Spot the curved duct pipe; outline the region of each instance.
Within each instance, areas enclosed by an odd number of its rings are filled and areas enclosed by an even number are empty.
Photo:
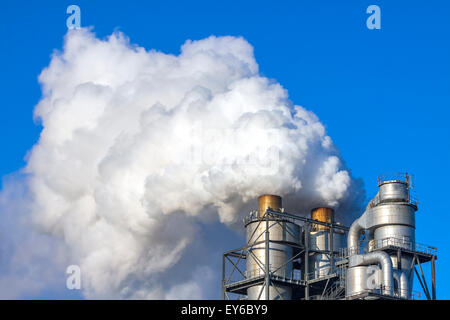
[[[354,221],[351,226],[348,233],[347,246],[349,253],[348,251],[349,256],[352,256],[360,253],[359,250],[359,245],[360,237],[365,228],[360,224],[360,219],[365,215],[363,214],[364,215]]]
[[[366,217],[374,206],[376,206],[379,202],[379,191],[374,198],[369,202],[364,213],[357,219],[353,222],[349,230],[348,234],[347,245],[349,252],[349,256],[356,255],[354,254],[359,254],[359,245],[360,237],[363,231],[369,227],[366,224]]]
[[[409,282],[405,272],[401,271],[403,270],[394,269],[393,275],[398,285],[398,291],[401,298],[408,299],[409,287]]]
[[[364,266],[378,264],[381,266],[382,274],[382,280],[383,286],[382,290],[383,294],[392,296],[393,294],[394,283],[392,262],[390,256],[386,252],[380,251],[375,251],[377,252],[372,252],[361,255],[354,255],[350,257],[349,263],[349,267]]]

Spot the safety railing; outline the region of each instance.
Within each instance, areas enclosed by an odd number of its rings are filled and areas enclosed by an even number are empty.
[[[419,300],[421,297],[421,293],[418,291],[401,289],[393,287],[393,297],[406,299]],[[384,292],[385,289],[389,289],[392,287],[380,285],[382,286],[379,287],[381,288],[381,292]]]
[[[378,182],[378,186],[384,182],[389,181],[401,181],[406,183],[413,188],[414,184],[414,177],[412,174],[397,172],[395,173],[388,173],[382,174],[377,177]]]
[[[401,299],[420,300],[422,296],[420,292],[419,291],[409,290],[401,290],[397,288],[393,288],[393,295],[389,295],[384,293],[384,292],[389,291],[390,286],[385,286],[381,285],[374,288],[361,290],[357,292],[354,292],[350,295],[347,297],[353,297],[365,294],[373,294],[379,296],[387,296]]]
[[[277,270],[270,265],[269,266],[269,270],[271,277],[277,277],[290,280],[297,281],[303,280],[302,277],[300,270],[294,269],[290,270],[286,270],[286,268],[281,268]],[[266,272],[261,268],[256,268],[252,270],[247,270],[245,273],[246,279],[259,278],[257,277],[265,276]]]
[[[359,242],[359,247],[345,248],[341,249],[340,256],[341,258],[345,258],[349,256],[349,254],[362,254],[378,249],[389,247],[389,246],[401,248],[426,254],[432,255],[436,255],[437,251],[437,247],[432,247],[427,245],[411,241],[409,238],[404,238],[388,237],[383,239],[367,241],[366,240]]]
[[[261,268],[255,268],[257,269],[250,270],[246,270],[245,273],[246,279],[256,278],[265,275],[265,270],[264,270]]]
[[[326,267],[322,267],[322,268],[316,270],[312,272],[307,273],[307,277],[305,277],[305,280],[317,280],[319,279],[328,277],[330,275],[334,274],[338,274],[339,276],[339,268]]]
[[[415,190],[414,183],[414,175],[407,173],[387,173],[385,174],[379,175],[377,179],[378,181],[378,185],[380,185],[384,182],[389,181],[401,181],[407,184],[408,185],[409,193],[409,197],[408,202],[416,206],[418,205],[418,199],[417,194]]]
[[[422,244],[418,243],[415,243],[415,251],[416,251],[431,255],[436,255],[437,253],[437,248]]]
[[[246,225],[254,221],[261,221],[258,210],[251,210],[250,213],[243,218],[243,224]],[[275,214],[273,214],[269,212],[268,214],[271,220],[290,221],[288,222],[296,223],[295,219],[292,218],[286,215],[287,216],[282,216]]]
[[[251,210],[250,213],[243,218],[243,224],[246,225],[251,222],[254,221],[258,220],[258,211],[256,210]]]

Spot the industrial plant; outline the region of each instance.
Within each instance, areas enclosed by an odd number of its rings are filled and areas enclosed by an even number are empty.
[[[284,210],[281,197],[276,195],[261,195],[258,199],[258,209],[250,212],[243,220],[246,231],[246,243],[243,247],[223,253],[222,282],[222,299],[274,300],[321,300],[396,299],[400,300],[421,299],[436,300],[435,263],[437,256],[437,248],[417,243],[415,237],[415,214],[418,209],[418,203],[415,193],[412,175],[405,173],[378,177],[378,192],[368,204],[364,212],[349,226],[345,226],[339,221],[335,221],[334,209],[325,207],[314,208],[308,213],[289,213]],[[425,276],[424,263],[430,263],[429,268],[431,275]],[[416,277],[421,290],[417,292],[413,284]]]

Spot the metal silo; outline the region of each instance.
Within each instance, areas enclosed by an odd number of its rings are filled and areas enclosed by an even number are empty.
[[[345,233],[340,230],[333,230],[332,233],[329,226],[318,224],[312,224],[309,234],[309,247],[310,252],[308,267],[309,271],[308,279],[316,279],[334,272],[333,263],[333,259],[329,252],[330,251],[337,252],[345,247]],[[311,219],[314,220],[330,224],[334,223],[334,210],[330,208],[320,207],[321,208],[316,208],[311,211]]]
[[[263,195],[258,198],[258,209],[248,221],[246,225],[247,244],[246,275],[247,279],[262,277],[268,272],[273,276],[285,279],[289,279],[293,277],[293,261],[290,261],[293,255],[293,247],[289,244],[299,245],[301,241],[301,237],[300,226],[279,216],[274,216],[266,215],[266,210],[269,208],[275,211],[280,211],[282,207],[282,202],[281,197],[274,195]],[[252,286],[247,289],[247,296],[249,300],[289,300],[292,296],[292,287],[287,285],[278,284],[269,281],[270,285],[266,287],[262,284]]]

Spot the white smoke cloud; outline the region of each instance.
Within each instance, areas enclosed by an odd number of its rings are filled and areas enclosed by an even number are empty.
[[[53,54],[50,65],[39,76],[44,95],[35,109],[35,117],[42,123],[43,129],[38,142],[30,152],[25,172],[29,177],[26,182],[31,194],[27,208],[35,228],[63,243],[70,261],[77,261],[82,270],[83,293],[86,298],[210,298],[209,287],[221,270],[211,270],[207,262],[187,258],[195,243],[204,241],[199,233],[199,223],[217,220],[229,226],[240,224],[240,218],[254,205],[256,196],[265,193],[281,194],[293,209],[305,212],[317,205],[327,205],[350,212],[360,198],[361,193],[356,181],[352,179],[323,125],[314,114],[290,102],[287,92],[281,85],[260,75],[251,45],[242,38],[213,36],[199,41],[188,41],[182,46],[180,55],[171,55],[130,44],[124,34],[116,33],[103,40],[97,38],[89,29],[69,30],[62,51]],[[199,282],[198,272],[204,275]]]

